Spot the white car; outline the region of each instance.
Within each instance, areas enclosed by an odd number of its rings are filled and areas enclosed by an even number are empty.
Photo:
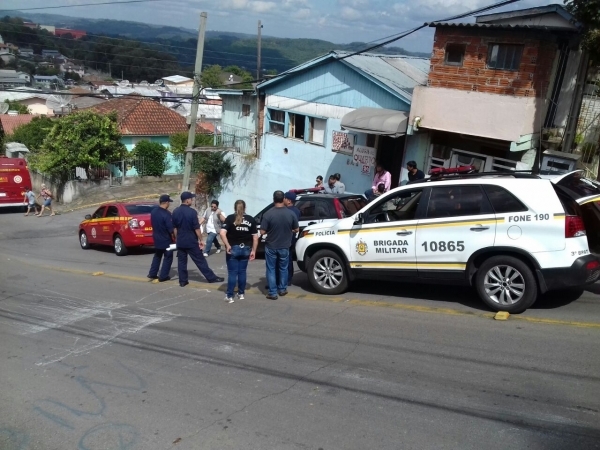
[[[534,303],[540,293],[562,289],[579,289],[599,279],[600,261],[590,250],[582,215],[582,205],[591,205],[600,200],[600,188],[576,172],[550,179],[515,172],[511,173],[463,174],[441,174],[419,183],[409,184],[392,190],[366,206],[353,216],[338,221],[309,226],[301,234],[296,246],[299,269],[306,271],[312,287],[320,293],[337,295],[347,290],[351,281],[360,278],[383,279],[423,283],[464,284],[474,286],[481,299],[495,311],[522,312]],[[587,214],[595,219],[599,214]]]

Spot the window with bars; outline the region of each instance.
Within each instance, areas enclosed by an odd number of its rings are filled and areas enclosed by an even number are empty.
[[[523,45],[501,44],[491,44],[489,47],[488,60],[487,64],[489,69],[505,70],[516,71],[519,69],[521,58],[523,51]]]

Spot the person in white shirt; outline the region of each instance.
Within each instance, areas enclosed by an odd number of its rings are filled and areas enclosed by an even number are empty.
[[[200,225],[205,225],[206,229],[207,237],[204,253],[205,257],[209,256],[212,245],[214,243],[216,249],[216,253],[221,253],[221,246],[218,240],[218,236],[220,233],[222,227],[222,223],[226,220],[226,217],[220,209],[218,208],[219,204],[218,200],[213,200],[211,203],[211,207],[205,212],[200,222]]]

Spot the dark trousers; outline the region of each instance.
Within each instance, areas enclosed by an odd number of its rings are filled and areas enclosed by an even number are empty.
[[[210,282],[213,282],[217,277],[208,265],[206,260],[202,252],[198,246],[190,248],[178,248],[178,275],[180,284],[188,282],[187,258],[190,257],[204,277]]]
[[[166,249],[155,249],[155,253],[152,261],[148,277],[153,278],[158,276],[160,280],[166,279],[169,275],[173,260],[173,251]],[[164,256],[162,267],[159,275],[159,271],[161,260]]]

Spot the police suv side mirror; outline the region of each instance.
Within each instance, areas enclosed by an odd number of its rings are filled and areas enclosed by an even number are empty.
[[[359,213],[356,217],[354,223],[354,225],[364,224],[364,217],[362,213]]]
[[[90,214],[86,214],[84,218],[87,220],[93,219],[92,218],[92,216]]]

